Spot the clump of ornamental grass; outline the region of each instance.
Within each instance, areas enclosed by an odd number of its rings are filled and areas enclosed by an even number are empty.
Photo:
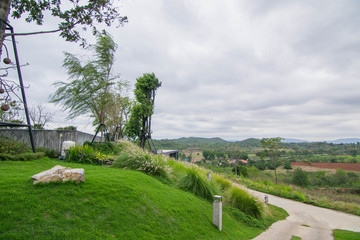
[[[166,159],[161,155],[155,155],[148,153],[137,147],[132,144],[128,144],[123,140],[122,144],[126,145],[126,151],[121,154],[115,161],[112,166],[126,169],[137,170],[149,175],[155,176],[159,176],[166,179],[168,178],[167,168],[165,163]]]
[[[212,177],[216,184],[219,185],[219,186],[222,191],[225,191],[229,189],[232,185],[230,181],[219,175],[215,174]]]
[[[188,168],[190,169],[187,169],[186,174],[183,178],[180,179],[179,186],[182,189],[190,192],[197,196],[198,196],[207,200],[211,201],[216,192],[215,188],[203,177],[199,174],[197,170],[192,168]]]
[[[263,209],[263,206],[261,202],[255,197],[250,194],[245,190],[235,187],[234,187],[229,190],[228,195],[228,201],[229,205],[240,210],[241,211],[247,214],[256,218],[261,218]]]

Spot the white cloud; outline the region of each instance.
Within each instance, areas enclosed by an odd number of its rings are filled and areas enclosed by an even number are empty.
[[[121,12],[129,17],[129,22],[123,27],[109,30],[119,46],[115,71],[132,84],[145,72],[154,72],[163,83],[158,92],[153,120],[153,138],[173,138],[185,136],[221,137],[227,139],[242,139],[250,137],[262,137],[277,136],[303,138],[311,140],[325,140],[343,137],[358,137],[358,126],[360,95],[359,69],[360,65],[360,36],[359,15],[360,5],[359,1],[269,1],[261,0],[251,1],[187,0],[169,1],[159,0],[153,1],[135,0],[121,2]],[[23,69],[24,81],[31,85],[27,91],[29,102],[46,102],[49,95],[54,92],[53,82],[66,79],[66,72],[61,66],[64,51],[80,53],[78,45],[66,42],[55,34],[18,38],[20,57],[23,62],[30,62],[30,66]],[[49,108],[53,111],[58,111],[52,125],[78,125],[81,130],[92,132],[91,122],[84,117],[73,121],[65,120],[66,113],[53,106]],[[42,29],[17,21],[11,21],[16,30],[23,32],[31,28]],[[52,28],[51,20],[44,28]],[[94,39],[89,34],[89,42]]]

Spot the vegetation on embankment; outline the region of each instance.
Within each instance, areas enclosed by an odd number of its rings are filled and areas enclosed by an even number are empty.
[[[334,231],[333,229],[333,234],[334,240],[351,240],[360,239],[360,232],[355,232],[346,230],[336,229]]]
[[[273,182],[273,176],[271,174],[261,174],[255,179],[248,178],[229,175],[232,180],[233,181],[244,185],[251,189],[298,201],[310,204],[317,206],[336,210],[360,216],[360,198],[359,194],[354,194],[344,191],[347,189],[337,188],[338,189],[330,188],[317,188],[308,186],[306,187],[296,186],[289,181],[287,184],[282,181],[282,183],[277,185]],[[281,178],[282,174],[280,174]]]
[[[0,239],[148,239],[250,239],[261,233],[275,221],[282,219],[287,216],[286,212],[278,208],[271,206],[265,209],[262,219],[256,219],[234,208],[223,206],[223,229],[220,233],[212,223],[212,203],[180,189],[173,184],[171,179],[167,182],[157,177],[149,176],[141,172],[86,164],[66,162],[55,159],[44,158],[39,160],[24,162],[0,161],[0,201],[2,205],[0,209]],[[85,168],[86,181],[80,184],[70,183],[57,183],[33,185],[30,177],[38,172],[46,170],[58,164],[73,168]],[[181,165],[171,162],[173,169],[181,169]],[[173,174],[171,178],[177,178],[182,176]]]

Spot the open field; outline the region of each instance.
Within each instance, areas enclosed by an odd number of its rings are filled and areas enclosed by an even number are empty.
[[[314,162],[310,164],[305,162],[293,162],[291,163],[292,167],[302,166],[314,168],[329,169],[340,169],[338,168],[348,171],[355,171],[360,172],[360,163],[325,163],[327,162],[322,163]]]

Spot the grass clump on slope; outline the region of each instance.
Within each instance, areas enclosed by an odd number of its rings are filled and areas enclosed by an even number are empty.
[[[127,141],[123,140],[123,141],[119,142],[120,147],[119,148],[123,149],[122,153],[121,153],[113,164],[114,167],[118,167],[126,169],[137,170],[149,175],[161,177],[168,180],[168,175],[165,162],[165,158],[161,155],[153,155],[149,153],[142,150],[142,149]]]
[[[191,192],[196,195],[209,201],[211,201],[216,192],[215,188],[203,177],[198,173],[196,169],[192,168],[188,168],[186,172],[186,174],[181,180],[180,178],[179,187],[182,189]]]
[[[245,190],[235,187],[234,187],[229,190],[228,196],[229,200],[228,200],[230,205],[251,216],[256,218],[260,218],[262,214],[263,208],[263,206],[261,202],[255,197],[250,194]]]

